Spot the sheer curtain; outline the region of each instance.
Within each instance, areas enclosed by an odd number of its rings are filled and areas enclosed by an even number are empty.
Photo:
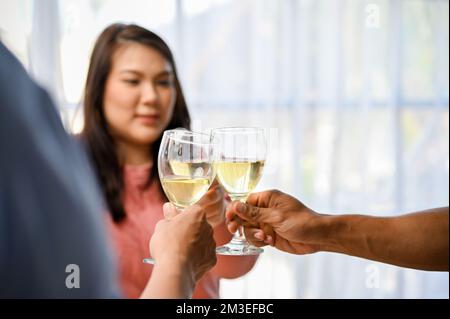
[[[64,97],[61,113],[69,130],[77,131],[81,126],[78,108],[90,50],[97,35],[107,24],[118,21],[138,23],[157,32],[165,38],[174,50],[183,85],[194,121],[194,129],[205,130],[218,126],[239,125],[261,126],[269,129],[270,151],[267,169],[258,189],[278,188],[295,196],[317,211],[331,214],[356,213],[387,216],[438,206],[448,206],[449,183],[449,1],[403,0],[364,1],[360,0],[257,0],[198,0],[140,1],[49,0],[36,2],[31,11],[36,18],[43,1],[59,11],[59,16],[45,16],[40,23],[50,19],[62,30],[59,36],[40,32],[40,26],[35,24],[25,36],[31,53],[40,45],[32,39],[44,37],[59,49],[60,59],[34,61],[34,55],[20,54],[20,44],[15,51],[28,66],[40,63],[59,74],[48,75],[62,78],[63,89],[49,86]],[[293,256],[267,248],[252,271],[242,279],[222,281],[221,297],[246,298],[448,298],[449,273],[416,271],[337,254],[325,253],[303,256]],[[1,25],[2,36],[8,39],[8,31],[13,24]],[[10,10],[23,10],[31,5],[23,0],[24,6],[10,5]]]

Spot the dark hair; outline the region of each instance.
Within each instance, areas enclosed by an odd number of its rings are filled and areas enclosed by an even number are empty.
[[[166,129],[181,127],[189,129],[190,125],[190,117],[178,78],[175,63],[171,51],[165,42],[156,34],[139,26],[131,24],[113,24],[106,28],[96,41],[90,61],[84,94],[84,128],[80,135],[86,146],[92,160],[110,212],[115,222],[119,222],[124,219],[126,215],[123,203],[123,193],[124,185],[122,168],[119,162],[115,143],[109,132],[103,109],[103,101],[106,81],[112,67],[112,57],[117,47],[122,43],[133,42],[149,46],[158,51],[172,65],[176,95],[176,99],[172,117]],[[162,135],[152,146],[153,166],[147,186],[157,175],[157,157]]]

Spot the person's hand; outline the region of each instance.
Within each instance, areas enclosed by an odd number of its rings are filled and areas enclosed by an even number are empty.
[[[239,225],[243,225],[246,238],[252,244],[259,247],[269,244],[279,249],[290,253],[299,254],[306,254],[315,252],[319,250],[314,238],[317,238],[317,234],[314,234],[314,225],[320,216],[293,197],[276,190],[250,194],[246,204],[237,201],[230,204],[227,208],[226,216],[228,223],[228,228],[230,232],[234,233],[237,229]]]
[[[225,213],[226,205],[225,194],[219,184],[215,181],[210,188],[205,194],[197,203],[206,213],[207,220],[213,228],[225,222]]]
[[[207,221],[204,210],[199,206],[196,205],[189,207],[180,214],[172,204],[168,203],[163,205],[165,219],[157,222],[154,233],[150,241],[150,248],[151,254],[157,264],[163,262],[167,262],[172,265],[177,263],[180,268],[188,271],[194,282],[201,278],[204,273],[212,268],[216,263],[215,242],[213,238],[213,230]]]

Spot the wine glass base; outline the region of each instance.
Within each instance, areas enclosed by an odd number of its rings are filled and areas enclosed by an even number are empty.
[[[230,243],[223,246],[217,247],[215,252],[219,255],[240,256],[244,256],[257,255],[261,254],[264,250],[261,248],[256,247],[251,245],[234,245]]]

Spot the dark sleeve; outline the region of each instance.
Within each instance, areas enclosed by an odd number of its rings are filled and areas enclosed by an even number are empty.
[[[116,270],[106,236],[101,196],[86,156],[79,146],[66,134],[56,110],[47,93],[31,81],[21,65],[0,42],[0,297],[39,298],[104,298],[119,297]],[[79,269],[79,288],[67,288],[66,281],[73,287],[76,282],[74,267]]]

